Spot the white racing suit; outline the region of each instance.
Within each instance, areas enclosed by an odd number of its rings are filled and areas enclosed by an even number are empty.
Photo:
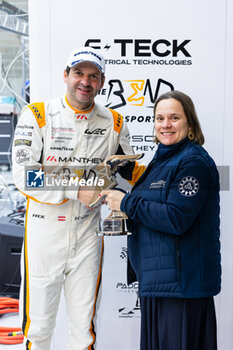
[[[25,237],[21,263],[22,279],[20,295],[20,314],[22,319],[23,329],[26,339],[26,349],[37,350],[49,350],[55,322],[61,291],[63,285],[70,328],[68,349],[73,350],[94,349],[95,338],[94,321],[97,296],[101,278],[101,267],[103,248],[103,240],[96,235],[98,221],[100,214],[100,208],[89,210],[77,200],[78,188],[72,190],[64,186],[56,190],[47,188],[46,191],[39,187],[42,183],[31,182],[27,174],[28,169],[52,168],[59,169],[72,167],[79,169],[96,165],[112,154],[133,154],[130,144],[128,130],[120,114],[96,104],[88,112],[78,111],[69,105],[66,96],[51,101],[35,103],[24,107],[16,129],[12,153],[13,161],[13,174],[15,183],[18,189],[28,197],[25,227]],[[133,182],[140,176],[135,163],[128,174],[124,176]]]

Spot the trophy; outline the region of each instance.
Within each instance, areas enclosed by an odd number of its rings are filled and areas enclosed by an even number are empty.
[[[94,208],[98,206],[105,200],[105,196],[100,196],[100,191],[114,188],[118,184],[113,176],[116,172],[118,167],[126,164],[129,162],[133,162],[143,157],[144,154],[138,154],[136,155],[114,155],[108,158],[102,163],[97,166],[95,170],[99,178],[105,180],[103,181],[104,185],[101,187],[99,185],[93,197],[89,203],[89,208]],[[127,235],[132,234],[128,231],[127,224],[127,215],[119,210],[112,210],[109,216],[103,220],[99,220],[99,228],[96,233],[100,236],[114,236]]]
[[[127,221],[126,221],[128,218],[126,214],[118,210],[112,210],[109,216],[107,217],[103,220],[99,220],[99,230],[97,231],[97,235],[100,236],[114,236],[125,235],[129,235],[132,233],[128,231],[127,225]]]

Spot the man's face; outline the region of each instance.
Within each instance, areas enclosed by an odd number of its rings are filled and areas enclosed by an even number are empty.
[[[99,91],[103,87],[104,81],[104,77],[99,70],[95,65],[89,62],[82,62],[70,69],[69,76],[65,70],[64,73],[64,81],[67,85],[67,98],[70,104],[74,107],[79,110],[85,110],[91,107],[94,101],[95,97]]]

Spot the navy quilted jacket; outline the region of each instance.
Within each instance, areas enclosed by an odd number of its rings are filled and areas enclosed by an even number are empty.
[[[174,145],[166,146],[160,143],[156,153],[145,172],[134,186],[131,193],[126,194],[121,203],[121,209],[129,216],[129,224],[133,233],[128,239],[128,283],[139,280],[139,292],[141,296],[162,297],[195,298],[211,296],[219,294],[221,283],[220,244],[219,238],[220,234],[219,227],[220,223],[219,214],[219,175],[214,161],[202,147],[191,142],[187,138]]]

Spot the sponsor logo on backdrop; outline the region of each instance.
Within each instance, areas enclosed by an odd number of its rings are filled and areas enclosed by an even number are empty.
[[[126,115],[124,118],[126,122],[133,123],[131,122],[144,123],[152,123],[150,122],[154,123],[154,116],[150,115],[152,116],[145,115],[147,116],[139,115]]]
[[[122,304],[124,305],[118,306],[118,317],[121,318],[127,318],[140,317],[140,302],[138,294],[138,282],[135,282],[129,285],[123,282],[118,282],[116,286],[116,289],[117,293],[131,294],[132,295],[130,299],[126,298],[122,299]],[[126,260],[125,255],[125,250],[122,250],[121,255],[122,258]]]
[[[174,38],[150,38],[142,39],[116,38],[107,43],[104,39],[96,38],[90,38],[83,45],[90,46],[98,50],[104,51],[106,65],[121,65],[142,67],[155,66],[189,66],[192,64],[191,45],[191,39],[187,38],[178,39]],[[112,79],[105,82],[105,86],[98,94],[106,96],[106,106],[115,109],[123,107],[127,105],[152,108],[155,100],[164,90],[166,91],[169,89],[174,90],[173,84],[166,80],[160,78],[155,83],[149,79],[135,79],[124,79],[126,80]]]
[[[85,46],[90,46],[96,49],[105,50],[108,52],[108,58],[105,60],[106,64],[113,65],[168,65],[170,66],[175,65],[191,65],[192,61],[190,52],[191,40],[187,39],[180,40],[163,38],[155,39],[127,39],[123,38],[113,39],[112,42],[106,42],[100,39],[96,38],[94,39],[89,39],[85,42]],[[112,52],[114,52],[114,58],[111,58]],[[116,54],[118,58],[115,58]]]
[[[155,150],[157,147],[154,142],[153,143],[155,137],[152,135],[145,135],[140,134],[136,135],[131,135],[130,140],[131,146],[135,152],[136,152],[143,151],[141,152],[155,151]]]
[[[116,292],[119,293],[123,293],[131,296],[129,297],[131,298],[126,297],[122,300],[123,305],[118,306],[118,317],[121,318],[139,318],[140,316],[140,302],[138,294],[138,288],[139,286],[138,281],[128,285],[127,283],[123,282],[117,282],[116,287]],[[127,262],[127,247],[123,246],[120,253],[120,257],[123,261]]]
[[[106,88],[100,90],[99,95],[103,95],[106,96],[106,102],[105,106],[110,108],[115,109],[126,106],[127,105],[132,106],[152,108],[155,100],[160,95],[162,91],[174,90],[174,85],[170,82],[160,78],[155,82],[148,78],[149,79],[135,79],[127,80],[113,79],[105,83]]]
[[[121,318],[139,318],[141,317],[140,310],[140,300],[138,294],[136,300],[136,301],[134,306],[124,306],[118,309],[118,317]]]
[[[143,39],[128,39],[122,38],[112,39],[111,43],[103,41],[104,39],[96,38],[88,39],[83,45],[90,46],[103,52],[106,51],[105,58],[106,65],[135,65],[144,67],[150,65],[156,65],[175,66],[179,65],[188,66],[192,65],[191,46],[191,40],[185,38],[177,40],[173,38]],[[104,103],[107,108],[117,109],[126,106],[132,106],[149,108],[153,108],[154,101],[162,93],[169,90],[175,90],[172,82],[159,78],[155,81],[152,79],[138,79],[136,76],[135,79],[111,79],[105,82],[104,88],[100,90],[99,95],[106,98]],[[136,116],[127,115],[126,122],[133,121],[143,122],[151,119],[151,115],[143,116],[140,115]]]
[[[127,262],[127,247],[122,247],[121,253],[120,254],[120,258],[126,262]]]
[[[128,285],[127,283],[121,282],[117,282],[116,286],[116,290],[117,292],[128,293],[133,293],[138,292],[138,284],[139,286],[138,282],[134,282],[134,283]]]

